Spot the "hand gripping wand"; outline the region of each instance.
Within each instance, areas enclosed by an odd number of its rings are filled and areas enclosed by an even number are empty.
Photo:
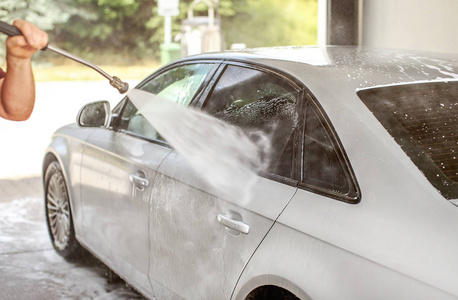
[[[118,90],[122,94],[127,92],[129,88],[128,83],[121,81],[121,79],[115,76],[111,76],[101,69],[101,68],[94,64],[77,56],[67,52],[59,48],[49,44],[40,50],[50,50],[54,52],[77,62],[87,66],[93,69],[110,81],[110,84]],[[0,21],[0,32],[1,32],[11,37],[12,36],[22,35],[22,32],[16,27],[7,23]]]

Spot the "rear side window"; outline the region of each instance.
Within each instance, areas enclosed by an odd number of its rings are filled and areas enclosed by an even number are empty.
[[[270,138],[270,150],[266,158],[269,163],[268,172],[289,178],[293,178],[293,133],[298,123],[297,105],[299,94],[298,90],[286,79],[266,71],[245,67],[228,65],[202,109],[210,114],[227,122],[240,127],[250,134],[261,131]]]
[[[358,91],[358,96],[387,130],[410,158],[425,175],[430,182],[446,199],[458,199],[458,82],[432,82],[374,88]]]
[[[304,144],[303,171],[303,178],[302,182],[306,183],[327,191],[336,192],[344,195],[349,193],[349,183],[337,151],[336,151],[329,134],[318,115],[317,112],[310,103],[307,103],[304,133],[303,140]]]
[[[302,133],[302,147],[301,151],[302,155],[301,181],[299,185],[302,188],[349,203],[358,203],[360,199],[360,193],[353,173],[346,157],[341,149],[339,142],[325,116],[314,102],[311,96],[309,96],[303,107],[304,115]]]

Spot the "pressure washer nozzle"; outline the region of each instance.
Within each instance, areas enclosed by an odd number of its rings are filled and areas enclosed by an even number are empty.
[[[119,78],[115,76],[113,76],[111,81],[110,82],[111,85],[117,89],[122,94],[127,92],[129,88],[129,87],[128,83],[124,82]]]

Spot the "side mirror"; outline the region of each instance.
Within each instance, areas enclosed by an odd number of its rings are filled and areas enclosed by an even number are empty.
[[[83,127],[108,127],[110,123],[111,119],[111,112],[110,105],[108,101],[100,101],[87,104],[78,112],[76,123],[77,121],[78,126]]]

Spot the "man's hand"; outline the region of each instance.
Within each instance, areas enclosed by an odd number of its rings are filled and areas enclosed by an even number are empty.
[[[17,36],[9,37],[6,42],[7,50],[7,55],[11,58],[29,59],[36,51],[44,48],[48,43],[48,37],[46,33],[34,25],[26,21],[20,20],[14,20],[13,25],[19,28],[23,35]]]
[[[6,76],[0,80],[0,117],[10,120],[20,121],[28,119],[32,113],[35,101],[35,84],[32,69],[31,58],[36,51],[45,47],[48,42],[48,38],[47,34],[27,21],[17,20],[12,24],[20,29],[23,35],[9,37],[6,42],[7,50],[6,60],[7,64]]]

